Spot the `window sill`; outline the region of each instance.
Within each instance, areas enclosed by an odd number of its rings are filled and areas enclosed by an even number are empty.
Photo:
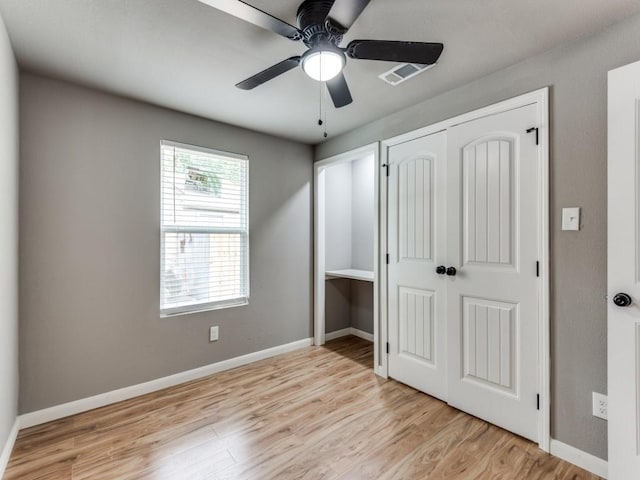
[[[249,304],[249,298],[240,298],[229,301],[211,303],[177,307],[173,308],[161,309],[160,314],[160,318],[172,317],[185,315],[229,308],[245,306]]]

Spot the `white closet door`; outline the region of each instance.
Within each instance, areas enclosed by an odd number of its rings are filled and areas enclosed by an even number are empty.
[[[537,281],[536,274],[538,223],[536,196],[538,151],[535,134],[527,134],[525,130],[536,125],[536,106],[530,105],[456,126],[448,130],[447,246],[449,265],[457,269],[456,277],[447,277],[448,361],[448,400],[451,405],[532,440],[538,440],[536,404],[538,365]]]
[[[609,400],[608,443],[608,471],[610,480],[636,479],[640,477],[640,167],[640,61],[609,72],[608,113],[608,287],[609,300],[608,313],[608,396]]]
[[[388,267],[389,356],[389,375],[393,378],[439,398],[446,399],[446,360],[445,349],[446,281],[444,277],[435,273],[436,266],[445,260],[445,197],[446,134],[441,132],[389,148],[388,243],[390,259]]]

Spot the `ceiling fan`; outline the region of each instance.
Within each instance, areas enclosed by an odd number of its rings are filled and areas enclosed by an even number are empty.
[[[353,40],[345,48],[339,47],[343,37],[371,0],[304,0],[297,9],[297,28],[240,0],[198,0],[201,2],[294,41],[302,41],[308,49],[300,56],[294,56],[276,64],[235,85],[241,89],[250,90],[300,65],[306,74],[315,80],[325,82],[336,109],[352,103],[352,97],[343,73],[347,58],[412,63],[428,65],[435,63],[443,51],[443,43],[432,43],[379,40]]]

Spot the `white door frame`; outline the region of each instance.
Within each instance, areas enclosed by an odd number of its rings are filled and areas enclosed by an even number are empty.
[[[379,268],[381,251],[379,247],[380,231],[379,227],[380,199],[380,168],[379,142],[371,144],[337,155],[314,162],[314,345],[323,345],[325,341],[325,209],[324,170],[328,167],[350,162],[368,155],[374,155],[374,192],[375,196],[374,217],[377,221],[374,231],[374,282],[373,308],[374,318],[374,368],[376,373],[380,374],[379,366],[381,361],[379,312],[380,286]]]
[[[421,137],[439,132],[460,124],[517,108],[533,104],[537,106],[537,124],[539,139],[538,202],[538,225],[540,274],[538,286],[538,307],[539,359],[538,388],[540,395],[540,404],[538,434],[538,446],[548,453],[550,446],[550,369],[549,304],[549,123],[548,106],[549,88],[544,88],[461,115],[406,133],[381,141],[380,161],[382,165],[386,165],[390,147]],[[379,272],[380,312],[379,345],[386,345],[388,340],[387,283],[386,261]],[[380,232],[385,232],[379,237],[380,259],[387,250],[386,228],[388,201],[387,182],[383,180],[380,184]],[[384,377],[388,376],[388,362],[385,353],[377,364],[376,373]]]

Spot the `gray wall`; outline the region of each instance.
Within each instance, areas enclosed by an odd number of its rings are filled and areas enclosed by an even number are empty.
[[[0,217],[2,224],[0,231],[0,452],[2,451],[16,418],[18,409],[18,226],[18,76],[16,63],[2,19],[0,18],[0,205]]]
[[[341,278],[335,278],[325,281],[325,332],[329,333],[351,327],[351,322],[352,280]]]
[[[311,286],[311,212],[312,152],[311,147],[29,74],[21,75],[21,122],[20,231],[21,235],[20,296],[21,315],[20,336],[20,412],[25,413],[153,379],[312,336]],[[251,298],[248,306],[166,318],[159,318],[159,212],[159,148],[162,138],[250,156],[250,232]],[[220,340],[212,344],[207,340],[210,325],[220,325]]]
[[[374,234],[376,226],[375,211],[375,160],[373,156],[367,156],[351,162],[352,185],[351,189],[352,199],[352,217],[351,221],[352,227],[352,241],[351,246],[352,268],[372,271],[374,266]]]
[[[351,248],[352,240],[352,168],[348,162],[330,166],[325,172],[325,270],[335,270],[352,268],[352,252]]]
[[[357,329],[368,333],[373,334],[373,319],[373,304],[374,300],[373,295],[373,290],[374,284],[370,282],[351,280],[351,299],[350,304],[351,308],[350,317],[351,322],[350,326]]]
[[[563,46],[379,120],[317,146],[314,157],[321,159],[405,132],[545,86],[551,86],[551,241],[552,415],[552,437],[602,458],[607,454],[606,422],[591,415],[591,391],[606,393],[606,294],[607,114],[607,71],[611,69],[640,59],[640,16],[634,16],[594,36]],[[582,206],[584,228],[579,232],[561,232],[561,210],[563,206]],[[429,81],[427,73],[416,81]]]
[[[376,226],[375,211],[375,158],[370,155],[351,162],[352,174],[352,240],[351,249],[352,265],[354,269],[368,270],[372,271],[374,267],[374,235]],[[351,327],[373,334],[373,283],[353,280],[351,284]]]
[[[352,260],[352,215],[352,168],[348,162],[329,166],[325,171],[325,270],[335,270],[351,268]],[[346,279],[333,279],[325,281],[325,332],[334,332],[351,326],[351,281]]]

